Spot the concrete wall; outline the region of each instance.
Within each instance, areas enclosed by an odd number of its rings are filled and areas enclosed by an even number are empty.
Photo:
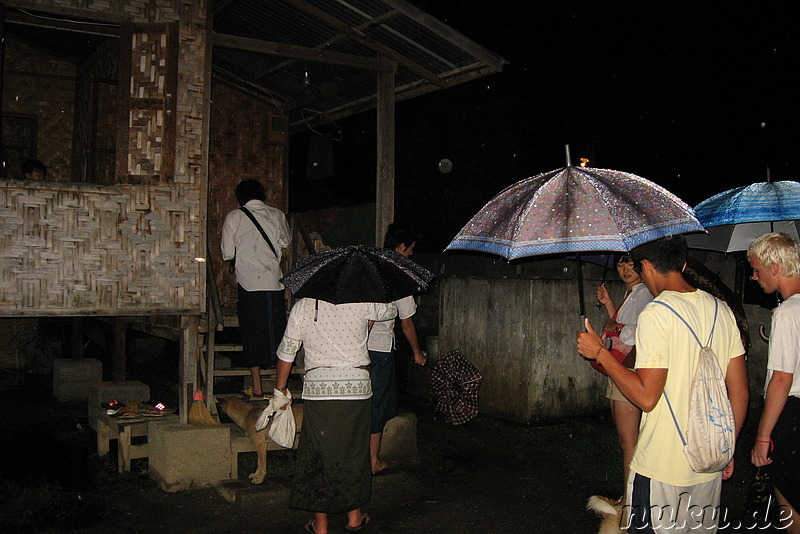
[[[575,334],[579,326],[577,286],[575,280],[447,278],[441,281],[439,351],[443,353],[459,348],[484,376],[479,395],[481,413],[527,423],[565,416],[595,413],[606,408],[607,404],[604,398],[605,378],[590,367],[575,351]],[[587,309],[590,319],[597,325],[603,317],[591,298]]]
[[[607,410],[607,402],[604,397],[605,377],[594,371],[575,351],[575,332],[579,327],[578,312],[579,308],[575,261],[567,259],[531,259],[512,262],[486,256],[448,253],[437,267],[439,298],[438,354],[459,348],[484,376],[479,395],[481,413],[524,423],[536,422],[564,416],[585,415]],[[751,397],[755,399],[763,394],[768,346],[759,336],[759,326],[764,325],[769,331],[771,310],[755,304],[744,304],[751,344],[748,353],[748,373]],[[603,278],[603,268],[585,263],[582,272],[587,315],[596,327],[606,319],[604,310],[595,307],[595,289]],[[734,285],[736,263],[730,255],[693,251],[692,255],[730,286]],[[608,270],[606,284],[615,302],[619,302],[624,290],[614,270]]]

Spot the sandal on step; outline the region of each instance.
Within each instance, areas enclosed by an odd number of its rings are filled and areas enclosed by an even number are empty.
[[[370,515],[363,513],[361,523],[357,526],[353,527],[348,524],[345,525],[345,530],[352,532],[357,532],[366,529],[370,522]]]
[[[317,534],[315,527],[315,520],[312,519],[307,522],[303,527],[304,531],[310,534]]]
[[[242,390],[241,394],[249,397],[248,401],[253,401],[262,400],[267,398],[266,394],[263,393],[259,395],[254,394],[252,385],[246,388],[246,389]]]

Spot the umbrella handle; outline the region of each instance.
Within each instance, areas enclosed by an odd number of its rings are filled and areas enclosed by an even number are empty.
[[[606,263],[605,263],[602,277],[601,281],[601,285],[605,284],[607,278],[607,274],[609,270],[609,258],[614,256],[607,255],[606,258]],[[603,305],[600,301],[596,301],[595,306],[600,309]]]
[[[582,266],[581,262],[580,253],[576,253],[576,261],[577,271],[576,275],[577,279],[579,295],[579,313],[583,318],[586,315],[584,294],[583,287]]]

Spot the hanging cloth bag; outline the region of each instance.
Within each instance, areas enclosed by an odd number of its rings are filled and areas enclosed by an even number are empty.
[[[276,389],[273,392],[273,396],[268,405],[262,412],[257,420],[255,425],[256,431],[261,431],[269,425],[268,435],[272,441],[284,448],[292,448],[296,437],[296,423],[292,409],[291,403],[292,397],[291,392],[287,391],[286,395]]]

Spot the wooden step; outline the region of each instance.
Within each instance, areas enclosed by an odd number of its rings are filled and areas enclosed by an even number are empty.
[[[250,376],[250,368],[231,368],[229,369],[216,369],[213,373],[215,377],[228,376]],[[266,369],[262,368],[260,371],[260,375],[274,378],[276,375],[276,368],[270,368]],[[303,368],[293,367],[290,374],[295,375],[302,375],[306,372]]]
[[[224,352],[240,352],[243,350],[243,346],[240,344],[215,344],[214,349],[215,353]],[[204,345],[200,348],[204,353],[208,351],[208,347]]]

